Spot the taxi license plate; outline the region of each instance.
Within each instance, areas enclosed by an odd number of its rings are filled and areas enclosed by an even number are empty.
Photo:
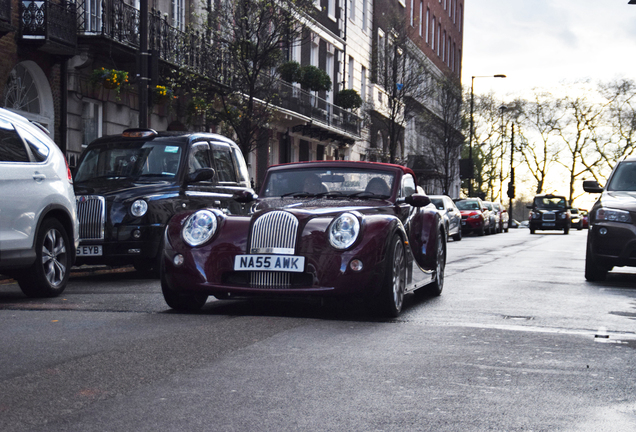
[[[94,245],[92,246],[79,246],[77,250],[77,256],[102,256],[102,246],[100,245]]]
[[[543,226],[550,227],[554,227],[555,225],[555,223],[543,223]]]
[[[295,272],[303,272],[304,270],[305,257],[300,256],[282,255],[239,255],[235,257],[234,268],[235,271],[272,271]]]

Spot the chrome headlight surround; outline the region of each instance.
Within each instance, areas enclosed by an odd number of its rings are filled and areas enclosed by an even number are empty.
[[[213,237],[217,230],[218,225],[216,213],[209,210],[199,210],[189,216],[185,221],[182,228],[182,237],[185,243],[192,247],[200,246],[208,241]]]
[[[632,223],[632,219],[630,214],[628,211],[601,207],[596,212],[596,220],[599,221],[617,222],[628,223]]]
[[[148,209],[148,203],[143,199],[137,199],[131,204],[130,209],[131,214],[136,217],[141,217],[145,215]]]
[[[360,221],[353,213],[343,213],[333,220],[327,230],[330,244],[336,249],[340,250],[344,250],[352,246],[357,239],[360,232]]]

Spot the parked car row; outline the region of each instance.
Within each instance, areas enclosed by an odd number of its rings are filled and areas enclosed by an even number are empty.
[[[508,232],[509,228],[509,214],[505,208],[501,203],[485,201],[475,197],[455,200],[455,204],[461,214],[461,225],[463,233],[473,233],[482,236],[486,234],[492,234]]]
[[[357,297],[367,299],[382,316],[396,317],[401,311],[405,294],[412,291],[437,296],[443,290],[447,236],[461,240],[460,221],[449,222],[450,212],[442,215],[428,196],[419,192],[414,171],[398,165],[367,162],[333,161],[302,162],[269,167],[259,197],[250,187],[246,164],[238,145],[224,136],[208,133],[162,132],[146,129],[129,129],[120,134],[97,139],[83,151],[73,177],[62,152],[50,138],[32,122],[0,108],[0,271],[15,278],[26,295],[34,297],[59,295],[66,287],[72,264],[132,265],[138,270],[158,273],[165,301],[173,309],[192,311],[201,308],[210,295],[221,299],[247,297]],[[454,208],[452,201],[446,197],[441,201]]]

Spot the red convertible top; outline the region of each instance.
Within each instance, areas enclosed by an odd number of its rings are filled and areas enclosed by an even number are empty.
[[[273,165],[272,165],[267,169],[283,167],[304,166],[306,167],[328,165],[340,165],[352,167],[356,167],[365,166],[369,168],[382,168],[380,167],[399,169],[405,174],[411,174],[417,183],[417,178],[412,169],[401,165],[395,164],[377,162],[361,161],[335,160],[318,160],[314,161],[295,162]]]

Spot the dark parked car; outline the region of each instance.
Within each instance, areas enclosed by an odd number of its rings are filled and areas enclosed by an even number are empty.
[[[492,229],[490,223],[490,212],[480,198],[467,198],[465,199],[455,200],[455,204],[460,211],[462,220],[462,231],[465,233],[473,232],[482,237],[485,233],[490,233]]]
[[[244,207],[231,197],[237,192],[250,191],[247,168],[240,150],[234,142],[220,135],[207,133],[161,132],[133,129],[117,135],[100,138],[91,143],[84,151],[75,172],[74,182],[80,228],[80,243],[76,264],[103,264],[114,265],[133,264],[138,271],[158,270],[159,251],[167,222],[174,214],[204,208],[214,208],[223,213],[240,213]]]
[[[451,198],[445,195],[429,195],[429,197],[438,210],[444,221],[448,237],[452,237],[456,241],[460,241],[462,238],[461,213]]]
[[[615,166],[604,189],[595,181],[584,181],[583,185],[585,192],[602,194],[589,212],[589,229],[587,237],[585,272],[586,279],[590,281],[597,281],[604,280],[608,272],[615,266],[627,266],[636,267],[636,200],[635,196],[636,188],[636,157],[632,156],[624,159]]]
[[[538,195],[534,197],[532,205],[528,206],[531,211],[529,217],[529,223],[530,233],[534,234],[536,230],[563,230],[564,234],[568,234],[570,227],[570,214],[565,197],[549,194],[544,195]]]
[[[319,161],[272,166],[268,170],[259,197],[251,203],[252,213],[248,216],[230,215],[213,208],[185,212],[173,217],[166,232],[161,279],[162,291],[167,304],[174,309],[199,310],[210,295],[221,299],[247,296],[290,297],[351,297],[371,299],[383,315],[395,317],[401,312],[405,293],[420,289],[431,295],[439,295],[443,287],[446,258],[446,234],[442,219],[428,197],[417,193],[415,176],[411,169],[396,165],[367,162]],[[246,193],[242,200],[249,201],[251,197]]]

